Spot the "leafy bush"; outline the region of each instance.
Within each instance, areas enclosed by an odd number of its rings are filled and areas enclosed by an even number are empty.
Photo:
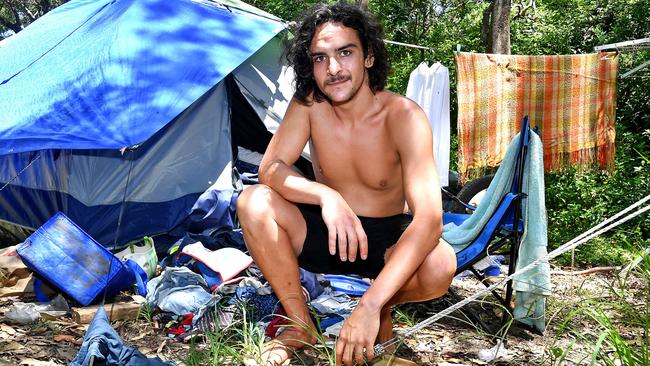
[[[573,170],[558,174],[546,174],[546,196],[548,216],[549,243],[551,248],[555,248],[617,213],[650,193],[650,129],[641,134],[623,131],[618,132],[615,171],[612,175],[606,172],[584,172]],[[598,265],[617,265],[623,262],[628,252],[643,243],[650,244],[650,220],[641,217],[631,221],[618,228],[611,234],[605,234],[576,249],[576,261],[581,264]],[[560,258],[560,263],[567,264],[571,259],[566,255]]]

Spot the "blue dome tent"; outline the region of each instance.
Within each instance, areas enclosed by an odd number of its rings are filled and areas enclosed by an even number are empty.
[[[230,0],[219,2],[196,0],[73,0],[51,11],[19,33],[0,42],[0,221],[4,227],[37,228],[59,211],[63,212],[101,244],[110,247],[151,235],[166,233],[178,227],[187,219],[201,194],[207,190],[230,190],[234,188],[232,168],[238,145],[247,145],[249,149],[262,153],[291,96],[286,67],[281,64],[281,39],[286,27],[281,20],[241,2]]]

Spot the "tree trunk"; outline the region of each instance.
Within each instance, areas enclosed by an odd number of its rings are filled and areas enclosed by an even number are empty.
[[[490,24],[490,31],[488,47],[488,53],[505,54],[511,54],[510,39],[510,22],[511,0],[493,0]]]
[[[18,21],[13,22],[9,20],[2,18],[0,18],[0,26],[1,26],[10,30],[16,33],[20,32],[22,29],[21,23]]]
[[[492,41],[491,43],[490,28],[491,17],[493,6],[493,2],[490,2],[489,6],[484,9],[482,18],[481,29],[481,36],[480,38],[481,42],[485,47],[485,52],[490,53],[491,51],[491,47]]]

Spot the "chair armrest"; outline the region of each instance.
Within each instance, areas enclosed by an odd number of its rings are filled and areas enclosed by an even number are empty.
[[[441,192],[454,201],[460,204],[466,208],[472,211],[475,211],[477,207],[464,202],[461,200],[456,196],[443,187],[441,187]]]

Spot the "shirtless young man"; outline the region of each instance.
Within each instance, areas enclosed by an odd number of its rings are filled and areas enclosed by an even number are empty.
[[[314,327],[300,287],[299,265],[313,272],[358,274],[376,278],[342,328],[336,347],[337,364],[363,364],[364,355],[371,360],[375,343],[386,341],[392,337],[391,307],[395,304],[428,300],[445,294],[455,273],[456,261],[453,249],[440,240],[442,227],[440,190],[432,152],[432,135],[426,116],[413,101],[384,90],[388,69],[387,55],[383,44],[381,28],[370,15],[351,5],[318,6],[302,22],[287,52],[287,58],[296,73],[296,92],[281,125],[271,141],[260,166],[260,184],[246,189],[238,199],[237,211],[249,251],[280,300],[288,316],[303,327],[292,327],[281,334],[276,341],[285,347],[271,348],[263,355],[270,364],[280,364],[291,355],[291,349],[314,342]],[[309,141],[316,181],[307,180],[291,168]],[[403,212],[406,201],[412,213],[412,221]]]

